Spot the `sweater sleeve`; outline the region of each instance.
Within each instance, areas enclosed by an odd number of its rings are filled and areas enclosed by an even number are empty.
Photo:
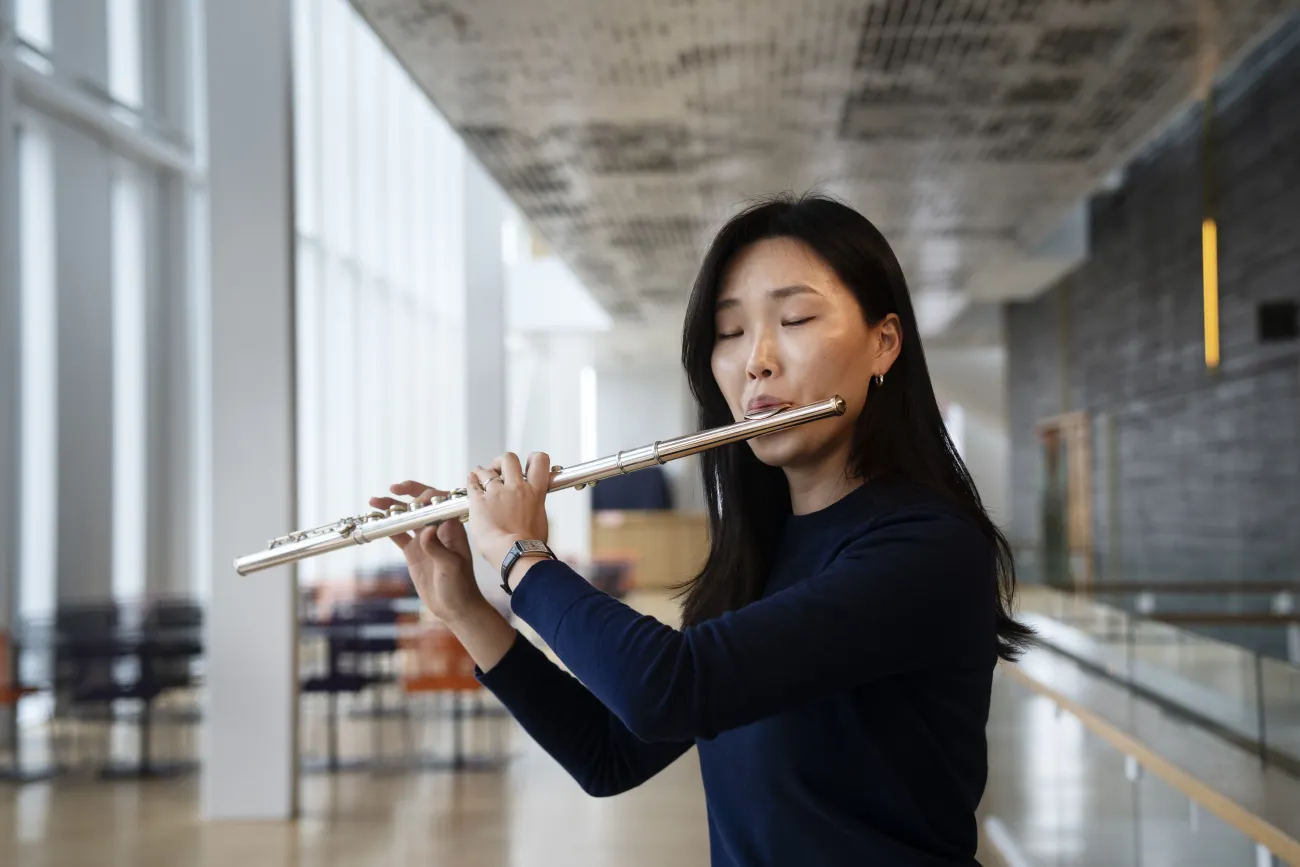
[[[476,675],[482,684],[497,696],[529,735],[568,771],[586,793],[600,797],[611,796],[633,789],[653,777],[693,746],[693,741],[647,743],[636,736],[572,676],[560,669],[524,636],[517,634],[514,644],[501,661],[486,673],[476,669]]]
[[[647,741],[707,739],[796,705],[882,677],[937,664],[992,664],[995,650],[995,588],[991,547],[977,526],[956,516],[920,510],[884,516],[843,548],[826,569],[783,590],[711,620],[678,632],[598,591],[561,562],[545,561],[533,565],[512,598],[512,609],[544,639],[564,663],[635,735]]]

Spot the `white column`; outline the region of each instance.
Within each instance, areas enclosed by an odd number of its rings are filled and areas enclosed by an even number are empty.
[[[146,272],[147,348],[147,457],[145,470],[147,486],[146,589],[152,596],[194,596],[198,588],[191,557],[194,523],[192,469],[194,462],[194,433],[191,406],[194,374],[193,293],[182,290],[192,282],[188,272],[192,252],[189,192],[184,181],[178,178],[169,180],[145,198],[145,220],[151,237],[159,238],[159,255],[150,255]]]
[[[54,60],[61,73],[75,79],[106,87],[109,81],[108,2],[72,3],[48,0]]]
[[[296,527],[295,488],[292,142],[290,9],[287,0],[222,0],[206,3],[207,115],[208,138],[210,287],[207,298],[210,348],[210,473],[211,586],[206,625],[207,705],[200,809],[205,820],[289,819],[296,813],[296,730],[297,726],[295,568],[284,567],[241,578],[232,571],[233,558],[264,546],[267,538]]]
[[[147,238],[157,243],[146,258],[145,285],[147,322],[146,522],[145,587],[150,596],[195,596],[199,589],[194,562],[195,525],[193,476],[195,435],[192,407],[195,355],[194,291],[184,291],[193,284],[194,250],[190,183],[182,176],[159,174],[157,184],[150,182],[142,204]],[[195,49],[190,17],[196,14],[196,0],[140,0],[143,103],[179,129],[191,127],[186,114],[190,108]]]
[[[57,598],[61,601],[101,600],[112,596],[113,532],[113,408],[114,400],[113,307],[110,244],[111,164],[107,153],[98,143],[79,130],[57,121],[48,120],[54,154],[56,250],[57,262],[57,492],[55,500],[60,528],[77,528],[73,533],[60,532],[57,553]]]
[[[16,121],[13,83],[5,68],[0,64],[0,631],[7,631],[16,605],[16,589],[18,585],[18,518],[20,514],[20,475],[19,470],[21,378],[21,288],[18,263],[18,207]],[[0,0],[0,33],[12,34],[12,0]],[[8,52],[12,46],[11,38],[1,37],[0,51]]]
[[[79,128],[50,118],[46,122],[53,148],[56,281],[57,482],[55,496],[59,528],[77,527],[76,533],[60,533],[55,553],[57,597],[60,601],[102,600],[112,596],[113,532],[113,403],[114,395],[113,314],[110,201],[112,177],[110,151]],[[52,40],[57,61],[64,73],[93,82],[107,82],[107,4],[52,4],[50,9]]]

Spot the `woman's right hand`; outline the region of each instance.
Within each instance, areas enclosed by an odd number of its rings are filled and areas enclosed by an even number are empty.
[[[471,613],[487,603],[476,583],[468,538],[461,520],[453,519],[437,525],[422,528],[414,534],[403,533],[390,537],[404,554],[413,584],[424,605],[445,624]],[[434,497],[447,496],[447,492],[413,481],[406,481],[390,486],[391,494],[415,498],[409,505],[391,497],[374,497],[369,502],[373,508],[385,510],[397,504],[413,506],[427,505]]]

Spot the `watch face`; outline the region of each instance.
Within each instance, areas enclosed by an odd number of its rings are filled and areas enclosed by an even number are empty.
[[[545,543],[537,540],[522,540],[517,543],[522,553],[549,553],[549,549]]]

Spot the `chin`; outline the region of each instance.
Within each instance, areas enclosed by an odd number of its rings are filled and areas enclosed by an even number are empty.
[[[853,430],[853,424],[842,417],[837,419],[828,419],[757,437],[748,441],[750,448],[759,461],[766,465],[786,469],[818,466],[833,455],[846,449]]]
[[[767,434],[749,441],[750,448],[761,463],[775,467],[790,467],[805,463],[826,445],[807,436],[807,432],[795,429]]]

